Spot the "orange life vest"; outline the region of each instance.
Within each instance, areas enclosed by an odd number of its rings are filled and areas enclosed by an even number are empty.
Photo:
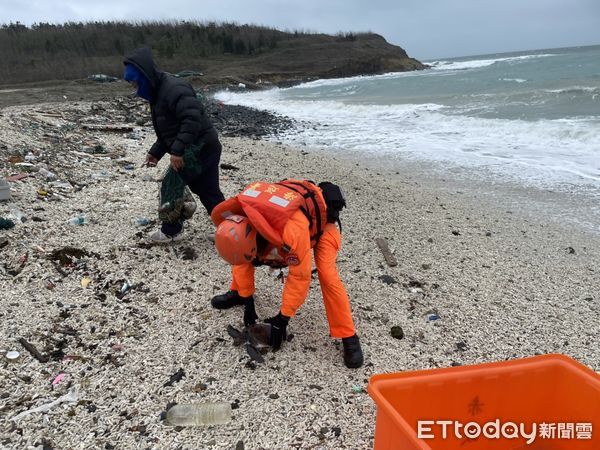
[[[327,207],[319,187],[309,181],[303,180],[284,180],[276,183],[257,182],[248,186],[236,197],[244,213],[260,235],[273,245],[285,249],[285,244],[282,240],[283,231],[287,222],[299,208],[309,221],[310,227],[311,247],[315,246],[327,222]]]

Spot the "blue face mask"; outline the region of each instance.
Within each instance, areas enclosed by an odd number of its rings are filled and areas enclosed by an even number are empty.
[[[137,84],[137,95],[142,98],[150,102],[152,98],[152,88],[150,82],[138,68],[131,64],[126,64],[125,66],[124,79],[129,82]]]

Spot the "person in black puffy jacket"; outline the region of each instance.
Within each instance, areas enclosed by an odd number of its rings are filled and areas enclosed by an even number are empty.
[[[197,98],[192,86],[187,82],[170,74],[158,70],[155,66],[150,48],[143,47],[135,50],[124,58],[125,72],[124,79],[137,87],[137,94],[149,102],[153,124],[157,139],[146,156],[145,165],[153,168],[166,153],[170,154],[170,167],[165,179],[174,178],[174,171],[188,188],[198,196],[209,214],[216,205],[225,199],[219,187],[219,163],[222,148],[216,131],[213,127],[201,103]],[[177,218],[163,219],[161,228],[149,236],[155,242],[164,243],[181,240],[183,236],[183,217]],[[186,167],[186,161],[194,161],[194,167]]]

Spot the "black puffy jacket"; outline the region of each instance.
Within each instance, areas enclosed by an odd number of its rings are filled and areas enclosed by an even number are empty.
[[[182,156],[185,149],[191,145],[199,142],[203,135],[213,130],[212,124],[208,118],[202,105],[190,84],[170,74],[158,70],[155,65],[149,48],[140,48],[127,55],[124,60],[124,64],[131,64],[138,68],[148,79],[152,86],[152,99],[150,103],[152,119],[157,138],[149,153],[159,159],[163,157],[165,153]]]

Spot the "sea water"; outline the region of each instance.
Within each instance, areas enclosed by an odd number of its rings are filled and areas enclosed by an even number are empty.
[[[272,138],[287,144],[304,146],[368,158],[376,157],[381,161],[398,164],[408,160],[417,160],[440,168],[459,167],[489,177],[552,190],[579,190],[600,196],[600,46],[571,48],[551,49],[425,61],[431,68],[421,71],[315,81],[289,88],[247,92],[220,92],[216,96],[220,101],[267,110],[302,122],[299,127]]]

